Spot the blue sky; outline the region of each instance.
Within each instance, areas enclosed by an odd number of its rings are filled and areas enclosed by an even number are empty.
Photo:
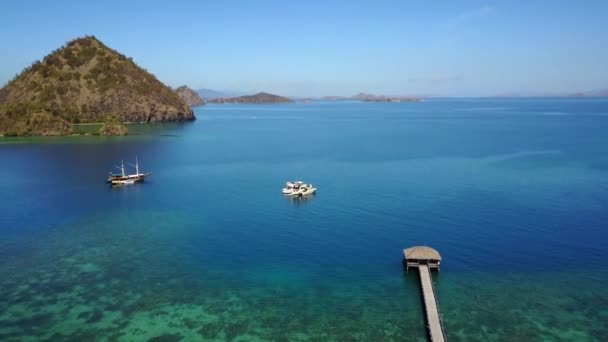
[[[292,96],[347,95],[363,91],[393,95],[428,95],[469,96],[514,93],[562,93],[608,88],[608,1],[405,1],[294,1],[292,5],[282,1],[22,1],[3,2],[0,13],[0,83],[4,84],[25,67],[75,37],[92,33],[109,46],[129,56],[165,83],[174,87],[184,84],[197,88],[267,91]]]

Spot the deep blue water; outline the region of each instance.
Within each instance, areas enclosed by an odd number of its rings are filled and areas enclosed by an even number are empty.
[[[0,142],[0,235],[0,296],[0,338],[144,340],[160,336],[168,340],[425,340],[425,334],[416,273],[402,272],[402,248],[423,244],[435,247],[443,256],[442,270],[435,280],[449,340],[607,340],[608,310],[608,99],[435,99],[417,103],[324,102],[282,105],[208,105],[196,109],[196,123],[134,126],[129,137],[3,138]],[[116,189],[104,183],[105,176],[121,159],[134,160],[154,174],[145,183]],[[298,177],[318,187],[318,195],[307,200],[289,200],[279,193],[284,182]]]

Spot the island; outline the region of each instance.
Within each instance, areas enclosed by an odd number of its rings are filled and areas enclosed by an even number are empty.
[[[352,99],[351,97],[343,96],[324,96],[320,98],[320,100],[325,101],[342,101]]]
[[[365,102],[418,102],[423,99],[416,97],[392,96],[376,95],[370,94],[361,93],[354,96],[353,99]]]
[[[374,102],[418,102],[423,100],[419,97],[407,96],[393,96],[377,95],[365,93],[360,93],[351,97],[345,96],[325,96],[320,99],[327,101],[344,101],[348,100],[351,101]]]
[[[608,97],[608,89],[604,89],[600,90],[588,91],[573,93],[574,94],[569,94],[565,97],[576,98],[604,98]]]
[[[212,99],[208,100],[208,103],[214,103],[221,104],[225,103],[248,104],[266,104],[289,103],[295,102],[292,99],[264,92],[261,92],[256,94],[236,97],[226,98],[220,98]]]
[[[205,104],[203,100],[199,95],[199,94],[190,88],[185,85],[178,87],[175,91],[186,103],[188,106],[193,107],[200,106]]]
[[[0,135],[8,136],[31,135],[64,135],[73,134],[78,124],[97,124],[101,127],[93,134],[126,134],[124,123],[134,122],[145,123],[194,120],[195,116],[186,102],[170,88],[161,82],[153,75],[137,65],[129,58],[106,46],[94,36],[86,36],[71,41],[25,69],[0,90]]]

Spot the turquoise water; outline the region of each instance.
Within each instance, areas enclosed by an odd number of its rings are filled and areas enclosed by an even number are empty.
[[[556,99],[437,99],[414,104],[336,102],[287,105],[208,105],[198,109],[195,123],[130,127],[135,135],[124,137],[6,138],[0,141],[0,237],[0,341],[67,340],[344,341],[426,340],[417,273],[402,271],[402,248],[422,244],[438,248],[444,259],[441,273],[435,276],[439,301],[449,341],[604,341],[608,339],[608,139],[608,100]],[[102,181],[116,163],[134,159],[137,154],[143,168],[154,173],[145,184],[112,189]],[[320,191],[308,200],[289,200],[279,193],[283,182],[296,177],[314,183]]]

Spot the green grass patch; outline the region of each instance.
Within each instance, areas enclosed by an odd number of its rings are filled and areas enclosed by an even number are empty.
[[[95,135],[99,134],[99,130],[103,125],[103,123],[89,123],[85,124],[72,124],[72,134],[78,134],[83,135],[87,134],[91,135]]]

